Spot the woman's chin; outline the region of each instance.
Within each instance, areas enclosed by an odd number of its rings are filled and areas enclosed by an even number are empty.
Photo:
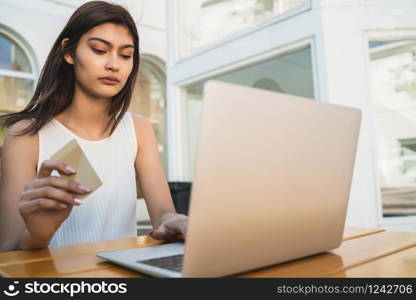
[[[101,90],[93,93],[91,94],[96,98],[111,98],[117,95],[120,91],[119,89],[114,89],[106,91]]]

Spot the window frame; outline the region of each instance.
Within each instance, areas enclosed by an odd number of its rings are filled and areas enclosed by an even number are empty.
[[[6,70],[0,68],[0,76],[4,76],[22,79],[26,79],[33,80],[33,88],[30,94],[34,94],[33,93],[38,81],[37,74],[37,65],[35,60],[28,46],[24,43],[22,39],[21,39],[9,29],[5,28],[0,23],[0,34],[4,35],[7,38],[11,40],[11,42],[17,44],[22,50],[28,59],[32,71],[31,73],[27,72]],[[20,109],[23,107],[17,106],[14,107],[6,108],[6,110],[0,108],[0,111],[15,111]]]
[[[189,165],[185,163],[187,155],[186,145],[183,127],[185,118],[182,101],[181,88],[185,85],[223,73],[276,57],[285,53],[295,51],[304,45],[310,44],[315,97],[316,101],[328,101],[327,70],[325,51],[323,40],[324,34],[321,29],[320,18],[317,10],[318,4],[317,0],[308,0],[307,4],[298,8],[289,13],[274,17],[256,26],[240,32],[233,37],[214,45],[210,45],[204,51],[196,53],[180,61],[175,60],[175,47],[171,47],[176,36],[173,20],[173,1],[166,0],[166,10],[167,46],[167,118],[169,154],[169,179],[183,181],[189,180]],[[290,36],[285,33],[291,28],[295,28]],[[255,47],[247,47],[247,43],[254,43]],[[309,26],[295,26],[300,22]],[[272,40],[266,39],[271,35],[276,37]]]
[[[168,134],[168,130],[167,126],[168,122],[167,120],[168,116],[167,115],[166,80],[166,73],[165,62],[160,58],[156,56],[149,54],[140,54],[140,68],[144,68],[148,70],[147,71],[152,73],[161,84],[162,93],[164,100],[164,107],[165,127],[164,125],[165,139],[164,160],[166,161],[166,165],[164,165],[166,175],[169,171],[169,157],[168,153],[169,151]]]
[[[296,16],[312,9],[312,0],[306,0],[305,3],[296,8],[290,10],[282,14],[271,17],[257,24],[241,30],[226,36],[217,41],[202,47],[188,55],[180,58],[180,53],[179,47],[176,46],[180,44],[178,36],[180,34],[177,22],[176,23],[174,17],[172,17],[171,24],[173,27],[172,34],[174,49],[172,58],[175,63],[179,63],[187,60],[197,55],[201,55],[205,53],[210,51],[215,48],[219,48],[224,45],[234,40],[240,39],[245,37],[265,28],[281,22]],[[176,16],[181,9],[179,2],[173,0],[171,5],[168,3],[172,1],[167,0],[168,7],[173,10],[173,15]]]

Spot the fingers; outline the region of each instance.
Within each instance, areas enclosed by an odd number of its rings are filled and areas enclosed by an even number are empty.
[[[76,195],[90,192],[92,190],[72,180],[55,176],[49,176],[53,169],[67,173],[72,174],[74,170],[67,165],[56,161],[47,160],[43,162],[38,175],[38,179],[32,181],[25,185],[24,190],[21,195],[22,205],[21,213],[29,213],[41,209],[63,209],[77,205],[81,204],[75,200]]]
[[[55,176],[49,176],[51,177],[40,178],[42,179],[35,180],[25,185],[24,190],[26,191],[48,186],[56,187],[57,188],[66,190],[73,193],[80,194],[84,194],[88,192],[91,192],[91,189],[75,182],[75,181],[68,179],[62,178]]]
[[[60,210],[69,209],[67,208],[71,207],[63,203],[51,199],[43,198],[42,198],[31,201],[24,202],[20,205],[19,209],[21,214],[24,215],[30,214],[40,210],[49,209],[53,209]]]
[[[171,241],[176,240],[179,238],[180,234],[179,232],[175,232],[169,231],[165,229],[158,229],[149,233],[150,236],[154,239],[158,240],[162,240]]]
[[[168,232],[176,233],[180,233],[186,236],[187,226],[187,217],[184,215],[178,214],[174,217],[176,218],[173,218],[164,223],[164,226],[167,228]]]
[[[160,225],[158,229],[148,233],[151,237],[157,240],[177,240],[182,233],[184,239],[186,237],[187,223],[187,217],[183,215],[176,215],[176,216]]]
[[[25,191],[21,194],[21,200],[24,201],[30,201],[28,202],[36,201],[43,198],[50,199],[69,205],[80,205],[74,199],[74,195],[70,193],[60,189],[50,186],[43,186],[38,188]]]
[[[42,164],[39,170],[38,174],[38,178],[49,177],[54,169],[65,174],[70,175],[76,173],[76,170],[64,163],[51,160],[45,160]]]

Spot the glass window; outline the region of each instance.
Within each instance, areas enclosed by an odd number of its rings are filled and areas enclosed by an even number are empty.
[[[187,137],[188,151],[186,155],[190,168],[190,178],[192,181],[193,175],[193,168],[195,159],[197,142],[199,134],[200,119],[202,110],[203,86],[206,81],[211,79],[278,92],[290,94],[310,98],[314,98],[314,83],[311,56],[311,50],[309,46],[305,48],[292,53],[277,57],[266,61],[221,75],[188,85],[181,90],[185,105],[187,119],[185,129],[185,136]],[[238,109],[236,106],[236,111],[238,114]]]
[[[192,55],[195,51],[225,38],[229,35],[244,29],[258,24],[274,16],[280,15],[284,13],[300,6],[308,2],[308,0],[191,0],[175,0],[175,13],[174,17],[175,27],[176,46],[177,52],[174,58],[179,59]]]
[[[4,35],[0,34],[0,69],[26,72],[30,73],[32,72],[30,64],[28,58],[23,51],[20,46],[19,46]]]
[[[408,139],[400,140],[401,150],[401,157],[403,161],[403,173],[408,174],[416,172],[416,138],[412,138],[414,139]]]
[[[165,76],[162,70],[150,63],[142,59],[131,102],[129,109],[129,111],[137,113],[147,118],[153,126],[159,144],[158,146],[165,172],[166,175],[168,170],[167,153],[166,117],[165,84]]]
[[[33,69],[31,65],[28,57],[20,46],[6,35],[0,32],[0,114],[17,111],[25,107],[32,95],[34,88],[34,81],[35,77],[33,73]],[[0,134],[0,148],[3,143],[4,133]]]
[[[370,82],[371,100],[374,108],[375,138],[377,157],[378,175],[383,208],[383,216],[397,216],[416,215],[416,129],[416,40],[402,40],[400,41],[376,41],[370,42]]]
[[[8,76],[0,76],[0,100],[1,105],[0,109],[3,111],[16,111],[25,106],[29,100],[31,96],[33,89],[33,81],[34,80]]]

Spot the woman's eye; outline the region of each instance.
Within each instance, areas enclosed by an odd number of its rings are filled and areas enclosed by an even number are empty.
[[[105,52],[105,51],[93,48],[92,49],[93,51],[98,54],[104,54]]]
[[[92,48],[92,50],[96,53],[100,55],[103,54],[107,53],[105,52],[107,51],[96,49],[97,48]],[[127,60],[131,58],[131,55],[120,55],[123,59]]]

